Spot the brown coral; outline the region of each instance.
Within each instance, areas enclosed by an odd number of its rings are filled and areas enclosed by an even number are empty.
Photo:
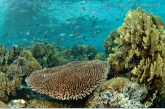
[[[10,108],[8,105],[1,101],[0,102],[0,108]]]
[[[42,70],[38,70],[34,72],[28,77],[27,76],[26,81],[29,87],[30,87],[34,90],[43,94],[46,94],[52,97],[53,98],[64,100],[74,99],[78,100],[77,99],[85,97],[86,95],[91,93],[103,80],[105,80],[109,71],[109,63],[105,61],[93,60],[95,61],[74,61],[62,66],[51,68],[44,69]]]

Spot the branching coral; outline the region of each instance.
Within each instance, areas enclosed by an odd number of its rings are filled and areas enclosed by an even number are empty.
[[[115,43],[119,45],[113,49],[114,53],[109,55],[109,56],[108,60],[111,66],[111,71],[113,74],[117,74],[124,73],[124,72],[129,73],[129,78],[133,81],[135,81],[139,83],[143,83],[145,84],[147,89],[150,91],[149,96],[150,94],[151,98],[158,89],[158,94],[160,94],[162,90],[161,90],[165,81],[165,79],[163,78],[165,70],[164,68],[165,66],[165,31],[163,27],[162,23],[158,22],[158,18],[155,18],[153,14],[148,14],[144,11],[139,8],[136,10],[132,10],[127,13],[122,26],[118,28],[118,32],[120,35],[120,37],[115,39]]]
[[[1,84],[0,85],[0,89],[3,89],[1,90],[0,91],[0,100],[5,101],[7,101],[9,96],[14,96],[18,95],[16,93],[16,89],[17,91],[20,87],[22,83],[23,78],[25,78],[25,77],[30,75],[30,73],[36,70],[42,69],[41,68],[41,67],[39,63],[37,61],[28,50],[25,50],[21,51],[20,57],[19,55],[8,67],[5,71],[6,72],[1,72],[0,75],[1,73],[0,80]]]
[[[145,87],[142,87],[136,83],[134,83],[125,78],[121,77],[117,77],[119,78],[113,78],[110,80],[106,81],[98,87],[92,95],[91,94],[86,104],[86,107],[93,108],[117,108],[138,108],[143,107],[143,103],[142,105],[141,100],[143,100],[145,95],[147,94],[147,91]]]
[[[53,98],[63,100],[75,100],[80,99],[91,93],[101,82],[105,80],[109,71],[109,63],[105,61],[94,60],[92,61],[74,61],[62,66],[51,68],[44,69],[42,70],[38,70],[34,72],[28,77],[25,80],[29,87],[30,87],[34,90],[43,94],[46,94],[52,97]]]

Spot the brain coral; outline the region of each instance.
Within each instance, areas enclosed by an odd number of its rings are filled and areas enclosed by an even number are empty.
[[[52,97],[53,98],[63,100],[75,100],[80,99],[91,93],[102,81],[106,79],[110,67],[108,62],[104,61],[95,60],[91,61],[74,61],[62,66],[51,68],[44,69],[42,70],[38,70],[34,72],[28,77],[25,80],[29,87],[30,87],[34,90],[43,94],[46,94]]]

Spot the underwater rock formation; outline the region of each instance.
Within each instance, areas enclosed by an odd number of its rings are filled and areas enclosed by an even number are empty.
[[[132,10],[127,13],[123,25],[118,28],[118,32],[120,36],[120,37],[115,39],[115,43],[119,46],[113,48],[114,53],[110,54],[108,60],[111,66],[110,74],[111,73],[115,75],[126,74],[131,80],[136,82],[145,84],[145,86],[149,92],[147,97],[145,100],[147,101],[145,105],[151,106],[156,96],[160,94],[165,95],[164,91],[165,83],[165,73],[164,75],[165,69],[165,31],[162,24],[158,18],[155,18],[153,14],[149,14],[139,8],[136,10]]]
[[[42,93],[40,94],[45,94],[50,96],[53,98],[63,100],[74,100],[81,99],[87,95],[88,95],[102,82],[107,78],[107,74],[109,73],[109,69],[110,67],[108,62],[104,61],[96,60],[92,60],[94,61],[75,61],[68,63],[68,64],[52,68],[49,68],[41,70],[34,71],[30,76],[25,79],[27,80],[25,80],[29,87],[36,91]]]
[[[86,103],[86,107],[91,108],[142,108],[143,106],[144,105],[140,102],[143,100],[147,93],[147,91],[145,87],[143,87],[136,83],[134,83],[123,77],[116,77],[118,78],[113,78],[109,80],[106,81],[102,84],[95,90],[93,94],[91,94]]]

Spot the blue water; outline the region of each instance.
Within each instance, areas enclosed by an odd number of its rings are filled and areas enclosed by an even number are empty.
[[[36,42],[50,42],[59,44],[61,47],[66,48],[75,45],[79,44],[90,45],[94,45],[99,52],[104,52],[104,48],[102,42],[108,35],[111,30],[116,29],[121,26],[124,21],[125,15],[130,9],[135,9],[139,6],[147,12],[153,12],[155,16],[159,16],[165,23],[165,1],[163,0],[147,0],[106,0],[108,1],[100,0],[70,0],[66,1],[62,0],[1,0],[0,3],[0,43],[4,44],[6,47],[10,47],[14,44],[18,44],[20,46],[25,46],[23,45],[29,46]]]

